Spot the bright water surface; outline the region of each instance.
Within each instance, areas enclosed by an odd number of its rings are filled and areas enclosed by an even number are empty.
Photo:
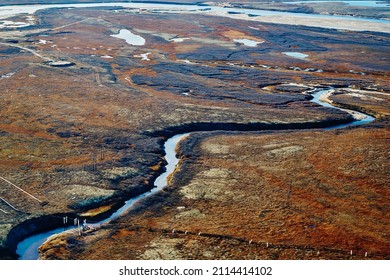
[[[282,3],[291,4],[297,4],[316,3],[336,3],[338,2],[347,4],[351,6],[364,7],[376,7],[381,8],[386,7],[390,8],[390,4],[386,3],[382,1],[336,1],[328,0],[330,1],[324,0],[326,1],[306,1],[288,2],[284,2]]]
[[[308,55],[303,53],[297,52],[283,52],[284,55],[285,53],[285,55],[299,59],[304,59],[308,57]]]
[[[362,117],[362,119],[357,119],[354,121],[349,123],[337,125],[326,128],[325,129],[325,130],[338,129],[347,127],[352,126],[363,125],[371,122],[375,120],[375,118],[369,115],[363,113],[337,107],[334,106],[326,102],[321,101],[320,99],[322,95],[328,93],[326,92],[334,90],[332,89],[323,89],[325,90],[320,90],[313,94],[312,93],[313,99],[310,101],[312,102],[328,108],[333,108],[345,111],[349,113],[353,112],[356,113]]]
[[[257,41],[246,39],[234,39],[234,41],[245,45],[246,46],[252,47],[256,47],[259,43],[260,44],[264,42]]]
[[[112,35],[110,36],[113,37],[125,40],[127,44],[131,45],[140,46],[145,45],[145,39],[141,36],[134,34],[130,31],[126,29],[121,29],[119,33],[120,34]]]

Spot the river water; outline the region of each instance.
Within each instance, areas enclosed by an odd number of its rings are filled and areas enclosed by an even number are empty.
[[[326,128],[324,130],[338,129],[347,127],[352,126],[363,125],[371,122],[375,120],[375,118],[369,115],[365,114],[361,112],[351,110],[338,107],[336,107],[327,102],[321,100],[321,97],[330,93],[334,90],[332,89],[325,89],[315,92],[317,93],[312,94],[313,98],[311,101],[324,107],[329,108],[335,108],[346,112],[352,115],[355,119],[353,122],[344,124],[337,125]]]

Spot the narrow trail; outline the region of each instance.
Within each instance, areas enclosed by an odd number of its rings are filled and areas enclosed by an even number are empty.
[[[20,191],[24,193],[33,199],[39,202],[40,203],[44,202],[42,201],[36,197],[19,187],[8,180],[0,176],[0,179],[6,182]]]
[[[6,200],[4,198],[0,197],[0,201],[1,200],[10,207],[14,210],[18,212],[22,212],[19,210]],[[1,211],[8,214],[9,213],[5,211],[0,209]]]
[[[52,29],[48,29],[48,30],[55,31],[71,26],[76,25],[80,23],[86,22],[87,21],[92,19],[90,18],[89,18],[75,22],[63,25]],[[100,17],[98,18],[91,18],[94,19],[100,19]]]
[[[0,42],[1,45],[7,45],[5,46],[15,47],[26,51],[31,53],[35,56],[38,57],[47,62],[50,62],[54,60],[52,59],[44,56],[33,50],[26,47],[22,46],[18,44],[14,44],[8,43]]]

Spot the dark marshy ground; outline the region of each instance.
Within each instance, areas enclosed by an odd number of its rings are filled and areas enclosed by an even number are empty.
[[[242,130],[265,128],[286,128],[291,123],[298,127],[318,127],[326,123],[348,121],[350,115],[309,103],[309,90],[321,86],[333,86],[339,88],[331,98],[337,104],[365,111],[379,118],[376,122],[365,127],[335,131],[224,132],[194,134],[180,150],[184,159],[168,190],[150,199],[138,211],[83,237],[67,236],[59,237],[63,246],[57,251],[59,239],[42,247],[43,258],[112,259],[217,259],[350,258],[349,251],[359,252],[351,258],[361,258],[367,250],[369,258],[389,258],[388,202],[389,92],[389,34],[379,32],[359,32],[311,27],[283,25],[196,14],[183,15],[142,12],[124,9],[100,8],[96,9],[62,9],[38,12],[35,17],[35,26],[18,30],[0,29],[0,175],[39,199],[34,199],[4,181],[0,181],[2,198],[20,211],[13,209],[2,200],[0,207],[1,227],[0,236],[3,247],[13,249],[16,241],[26,233],[15,227],[24,221],[47,215],[62,213],[77,215],[87,211],[95,215],[115,207],[127,198],[150,188],[164,161],[162,144],[166,137],[184,128],[194,130],[201,124],[209,129],[218,123],[218,129],[238,127]],[[144,46],[134,46],[111,36],[121,29],[128,29],[146,39]],[[70,67],[51,67],[48,60],[73,62]],[[299,52],[309,55],[304,60],[288,56],[283,52]],[[235,41],[243,39],[259,42],[254,48]],[[4,259],[8,253],[0,253]]]

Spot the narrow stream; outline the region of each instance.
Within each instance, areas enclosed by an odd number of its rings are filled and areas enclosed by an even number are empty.
[[[155,187],[150,191],[127,200],[123,206],[110,215],[111,216],[97,223],[87,223],[88,226],[94,227],[98,227],[100,224],[108,222],[115,219],[130,209],[133,205],[141,200],[145,197],[152,195],[161,190],[167,185],[167,179],[170,174],[173,173],[179,160],[176,156],[175,148],[180,141],[189,135],[189,132],[184,134],[178,134],[168,139],[164,145],[164,150],[166,154],[165,159],[167,161],[166,170],[155,180],[154,185]],[[38,248],[51,236],[62,232],[68,230],[76,228],[76,226],[71,226],[73,227],[61,228],[33,235],[25,239],[18,244],[16,252],[20,257],[21,260],[37,260],[39,257]]]
[[[144,198],[154,194],[163,189],[167,184],[167,179],[169,175],[173,173],[179,161],[176,155],[175,149],[178,143],[189,135],[191,133],[186,133],[182,134],[178,134],[168,139],[164,145],[164,150],[166,154],[165,158],[167,162],[166,171],[156,178],[154,184],[155,188],[150,191],[130,199],[120,208],[109,217],[96,224],[86,224],[90,226],[95,227],[102,223],[106,223],[116,218],[131,209],[131,207]],[[20,260],[37,260],[39,257],[38,248],[51,236],[76,227],[75,225],[74,227],[60,228],[46,232],[34,235],[25,239],[18,244],[16,253],[20,256]],[[320,100],[322,96],[329,94],[334,89],[319,89],[311,96],[315,97],[311,101],[327,108],[334,108],[345,111],[352,114],[356,120],[350,123],[332,126],[325,128],[326,130],[343,128],[353,126],[366,124],[373,121],[375,118],[360,112],[350,110],[336,107]]]
[[[313,98],[311,102],[315,103],[327,108],[335,108],[339,110],[345,111],[353,116],[355,120],[352,122],[344,124],[336,125],[325,128],[325,130],[338,129],[347,127],[352,126],[363,125],[371,122],[375,120],[375,118],[371,116],[364,113],[348,109],[340,108],[341,107],[336,107],[327,102],[323,101],[321,101],[322,97],[332,93],[335,90],[332,88],[328,88],[330,89],[326,89],[318,90],[316,93],[312,94]]]
[[[129,200],[120,208],[109,217],[101,222],[102,223],[108,222],[116,218],[121,215],[132,207],[132,206],[143,198],[154,194],[162,189],[167,186],[167,180],[169,175],[173,173],[179,161],[176,155],[176,151],[175,150],[178,143],[183,139],[187,137],[191,133],[186,133],[182,134],[178,134],[170,138],[165,142],[164,146],[164,150],[166,154],[165,159],[167,163],[165,172],[164,172],[158,177],[156,179],[154,183],[154,187],[151,191],[144,193]]]

